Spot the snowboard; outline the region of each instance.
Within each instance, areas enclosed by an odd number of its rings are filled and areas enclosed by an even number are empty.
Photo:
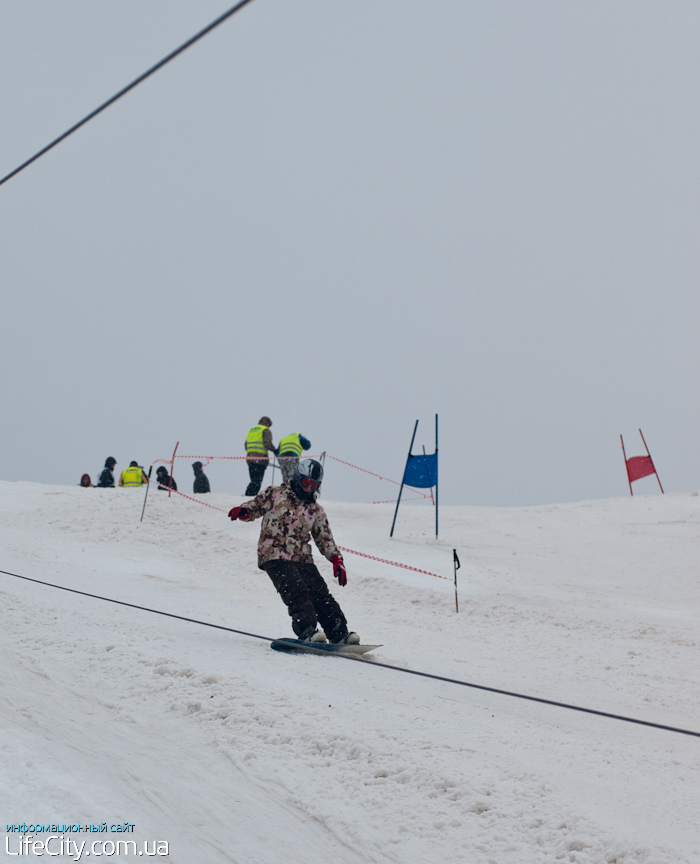
[[[344,654],[361,655],[383,646],[377,645],[351,644],[340,644],[317,642],[301,641],[296,639],[284,638],[272,642],[270,646],[273,650],[292,653],[335,654]]]

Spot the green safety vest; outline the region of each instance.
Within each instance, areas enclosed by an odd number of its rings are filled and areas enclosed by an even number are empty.
[[[141,486],[143,485],[142,471],[141,467],[135,466],[124,469],[122,473],[122,483],[124,487]]]
[[[246,438],[246,450],[247,454],[252,454],[267,455],[267,449],[263,442],[263,432],[269,427],[262,425],[256,425],[250,429]]]
[[[280,456],[289,455],[300,456],[303,449],[300,440],[300,433],[294,433],[281,439],[279,442],[278,452]]]

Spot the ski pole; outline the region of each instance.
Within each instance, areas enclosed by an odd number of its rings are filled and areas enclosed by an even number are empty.
[[[453,556],[454,576],[455,598],[455,603],[456,611],[458,614],[458,603],[457,580],[457,571],[461,566],[457,553],[456,549],[453,549]]]
[[[150,485],[150,480],[152,472],[152,466],[149,467],[148,478],[149,482],[146,485],[146,489],[140,522],[142,523],[145,510],[146,502]]]

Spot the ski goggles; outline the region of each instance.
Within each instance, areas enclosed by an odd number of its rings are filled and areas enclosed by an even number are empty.
[[[318,490],[320,486],[320,482],[307,477],[303,477],[300,479],[300,483],[305,492],[314,492]]]

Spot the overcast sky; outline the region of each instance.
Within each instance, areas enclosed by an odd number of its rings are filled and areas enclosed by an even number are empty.
[[[245,432],[263,413],[272,416],[274,439],[299,430],[320,450],[400,480],[414,421],[421,419],[416,443],[432,451],[434,414],[440,414],[441,501],[448,503],[519,505],[629,495],[619,442],[622,431],[630,455],[644,452],[636,428],[642,427],[667,492],[700,488],[698,305],[700,3],[696,1],[429,0],[257,0],[0,190],[0,247],[3,293],[1,479],[73,484],[114,454],[119,468],[169,455],[178,439],[183,454],[242,455]],[[212,0],[0,1],[0,174],[5,174],[228,7]],[[326,497],[374,501],[382,486],[336,464],[327,471]],[[214,463],[207,469],[214,491],[244,492],[244,466]],[[182,462],[176,466],[186,491],[192,470]]]

